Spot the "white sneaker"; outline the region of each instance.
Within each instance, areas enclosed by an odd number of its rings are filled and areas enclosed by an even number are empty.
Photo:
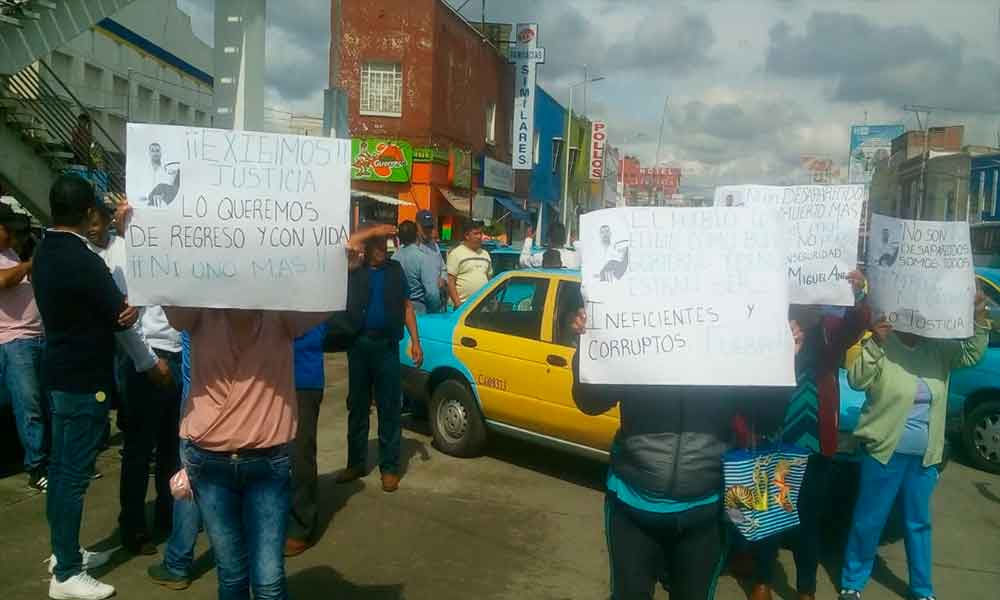
[[[110,558],[114,551],[114,549],[102,552],[92,552],[81,547],[80,550],[82,557],[82,570],[86,571],[98,568],[109,562]],[[54,554],[47,559],[49,573],[52,574],[57,564],[57,560]]]
[[[62,582],[58,582],[55,576],[50,579],[49,597],[54,600],[105,600],[115,594],[115,588],[109,585],[100,582],[84,572],[81,573]]]

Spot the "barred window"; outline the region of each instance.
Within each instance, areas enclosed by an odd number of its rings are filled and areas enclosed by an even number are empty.
[[[362,67],[360,93],[360,112],[365,115],[388,116],[401,117],[402,83],[402,69],[399,63],[365,63]]]

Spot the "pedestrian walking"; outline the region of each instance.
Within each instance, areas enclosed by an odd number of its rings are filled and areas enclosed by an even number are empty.
[[[492,264],[489,252],[482,248],[483,230],[483,225],[481,221],[469,220],[465,229],[463,242],[450,251],[447,262],[448,284],[449,297],[456,309],[486,284],[492,275]]]
[[[859,487],[841,573],[841,600],[859,600],[871,573],[880,536],[892,507],[898,502],[902,510],[910,592],[913,598],[924,600],[935,598],[932,579],[930,499],[938,481],[943,452],[950,371],[976,365],[986,350],[990,330],[985,297],[980,290],[975,298],[974,337],[962,340],[933,339],[896,331],[884,317],[874,324],[871,337],[863,343],[861,353],[848,369],[848,381],[852,388],[866,392],[866,401],[854,433],[862,447]]]
[[[295,390],[298,407],[298,423],[295,439],[291,446],[292,454],[292,501],[289,515],[288,532],[284,553],[287,558],[301,554],[314,543],[317,525],[318,486],[317,447],[318,420],[325,386],[323,343],[328,327],[324,322],[297,339],[294,348]]]
[[[0,204],[0,380],[10,396],[19,439],[24,450],[24,468],[28,476],[28,487],[43,492],[47,488],[48,455],[47,438],[48,420],[48,402],[42,386],[41,362],[44,345],[43,327],[36,303],[31,279],[32,260],[22,261],[15,250],[27,236],[30,224],[25,216],[16,214],[7,204]]]
[[[440,281],[441,281],[440,270],[441,259],[440,254],[433,251],[425,244],[418,241],[417,225],[411,221],[403,221],[398,228],[398,238],[401,246],[391,258],[400,264],[406,276],[409,292],[409,300],[416,314],[437,313],[442,311]]]
[[[588,415],[599,415],[619,406],[621,423],[612,447],[605,502],[605,528],[611,571],[612,600],[653,599],[656,582],[663,580],[669,587],[671,600],[702,600],[714,597],[716,581],[724,558],[721,523],[722,458],[731,436],[730,422],[738,412],[754,415],[758,431],[766,433],[778,430],[788,391],[782,388],[730,388],[679,386],[586,385],[579,380],[579,352],[573,359],[573,397],[578,408]],[[580,336],[586,328],[586,310],[581,308],[572,324],[575,332]]]
[[[790,319],[803,337],[803,347],[796,356],[796,377],[797,383],[787,407],[781,432],[781,442],[808,450],[810,454],[798,497],[797,509],[800,525],[794,534],[792,547],[796,568],[796,588],[799,600],[815,600],[818,564],[821,550],[823,509],[830,493],[832,458],[837,449],[839,403],[839,370],[844,355],[861,337],[869,325],[870,311],[865,299],[866,280],[860,272],[855,271],[847,275],[855,291],[856,306],[845,309],[841,316],[836,311],[817,306],[793,305],[790,310]],[[749,600],[771,600],[775,566],[781,539],[779,535],[753,543],[754,565],[754,583]]]
[[[51,598],[98,600],[114,595],[114,588],[91,577],[86,571],[107,560],[107,556],[87,553],[80,548],[79,537],[84,498],[91,477],[108,413],[108,392],[114,384],[114,331],[131,327],[138,319],[138,311],[128,305],[104,263],[87,246],[85,235],[94,212],[98,210],[92,185],[78,177],[63,174],[53,184],[49,197],[53,224],[36,250],[32,270],[36,301],[44,325],[43,384],[50,392],[52,407],[52,442],[47,501],[47,513],[51,534],[53,576],[50,582],[49,594]]]
[[[365,240],[364,256],[354,261],[349,275],[347,311],[353,326],[358,333],[348,352],[349,391],[348,396],[348,466],[337,478],[338,484],[353,481],[366,474],[370,408],[373,388],[378,420],[379,460],[383,491],[396,492],[400,481],[401,409],[401,377],[399,348],[405,326],[410,335],[410,355],[417,368],[422,364],[422,353],[413,306],[410,301],[407,279],[399,263],[387,260],[385,230],[376,227],[368,231],[383,231]]]
[[[418,247],[425,255],[428,266],[434,265],[440,273],[438,283],[438,304],[440,308],[438,312],[443,312],[446,308],[448,300],[448,271],[440,247],[435,236],[435,222],[434,215],[428,210],[424,209],[417,212],[416,220],[418,231]]]

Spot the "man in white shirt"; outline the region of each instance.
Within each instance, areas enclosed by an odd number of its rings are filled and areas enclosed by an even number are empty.
[[[572,269],[580,269],[580,257],[575,249],[566,247],[566,228],[562,223],[556,222],[550,225],[548,229],[548,241],[547,248],[557,250],[563,268]],[[543,266],[545,252],[533,253],[533,230],[529,229],[528,234],[524,241],[520,257],[520,266],[527,268],[537,268]]]
[[[140,318],[131,329],[116,334],[116,339],[130,359],[122,374],[122,407],[126,412],[120,489],[121,511],[119,518],[123,546],[134,554],[151,555],[157,553],[146,523],[144,506],[149,475],[149,466],[156,448],[156,497],[155,528],[169,533],[171,527],[173,501],[168,481],[179,468],[179,425],[181,397],[180,357],[182,346],[180,333],[170,326],[161,306],[148,306],[140,309]],[[93,220],[88,236],[93,250],[105,260],[119,289],[127,296],[127,284],[125,274],[127,255],[124,239],[110,232],[112,208],[108,207]],[[117,221],[123,229],[127,207],[122,206]]]

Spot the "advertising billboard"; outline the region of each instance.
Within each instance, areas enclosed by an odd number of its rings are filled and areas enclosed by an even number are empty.
[[[904,127],[901,123],[889,125],[864,125],[851,127],[848,177],[849,183],[870,183],[875,166],[880,160],[890,157],[892,140],[904,133]]]
[[[413,159],[413,148],[408,142],[382,139],[360,139],[356,138],[351,140],[352,151],[351,158],[351,178],[357,180],[396,182],[408,182],[411,176]]]
[[[604,178],[605,164],[605,148],[607,136],[606,123],[602,121],[594,121],[592,124],[589,167],[591,181],[599,181]]]
[[[511,60],[515,63],[515,91],[513,125],[514,138],[513,170],[530,170],[534,168],[533,158],[534,120],[536,79],[537,63],[544,63],[544,49],[537,46],[538,28],[537,23],[518,23],[516,30],[516,45],[510,51]]]

